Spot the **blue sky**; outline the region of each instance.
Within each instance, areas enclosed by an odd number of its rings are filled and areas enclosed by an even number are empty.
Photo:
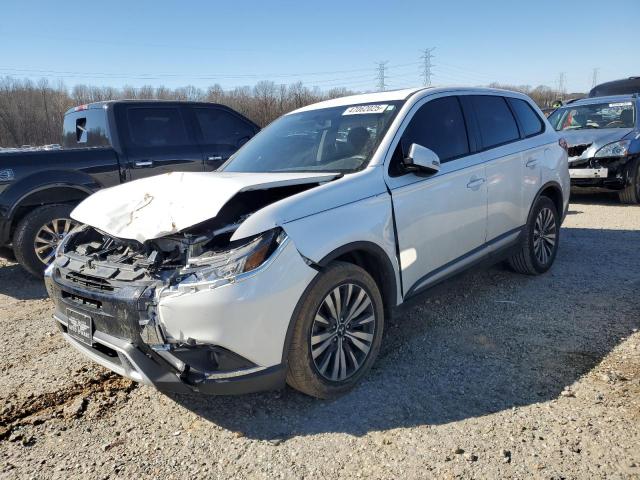
[[[0,8],[0,75],[61,80],[68,86],[78,83],[97,85],[207,86],[218,82],[226,89],[266,79],[281,83],[301,82],[324,89],[341,86],[363,91],[376,89],[376,61],[388,61],[387,78],[388,88],[421,85],[420,49],[435,47],[432,83],[480,85],[495,81],[506,83],[555,86],[562,71],[568,91],[584,91],[590,89],[593,69],[598,68],[599,82],[640,73],[637,24],[640,13],[640,0],[611,0],[604,2],[591,0],[469,1],[301,1],[130,1],[82,2],[5,0]]]

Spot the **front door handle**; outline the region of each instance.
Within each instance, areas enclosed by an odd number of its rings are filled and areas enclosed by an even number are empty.
[[[529,168],[534,169],[538,162],[538,159],[536,158],[529,158],[526,163],[526,167]]]
[[[148,168],[153,166],[153,161],[151,160],[140,160],[134,162],[134,167],[137,168]]]
[[[485,179],[483,178],[473,178],[467,183],[467,188],[474,190],[477,190],[479,187],[485,183]]]

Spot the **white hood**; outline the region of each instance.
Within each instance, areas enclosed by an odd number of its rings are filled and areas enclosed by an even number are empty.
[[[338,175],[331,173],[247,173],[225,172],[195,173],[173,172],[126,183],[115,187],[101,190],[87,198],[74,209],[71,215],[75,220],[92,226],[114,237],[137,240],[141,242],[171,234],[215,217],[226,203],[239,192],[251,190],[259,190],[283,186],[330,181]]]

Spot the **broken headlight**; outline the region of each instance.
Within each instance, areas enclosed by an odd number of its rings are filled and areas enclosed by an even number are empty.
[[[181,275],[179,284],[185,284],[221,280],[229,280],[239,275],[254,270],[265,263],[273,253],[286,239],[286,234],[282,229],[276,228],[249,239],[245,239],[230,243],[227,249],[206,252],[200,256],[188,258],[186,266]]]
[[[595,154],[595,158],[602,157],[619,157],[626,156],[631,142],[630,140],[622,140],[616,142],[610,143],[604,146],[598,150]]]

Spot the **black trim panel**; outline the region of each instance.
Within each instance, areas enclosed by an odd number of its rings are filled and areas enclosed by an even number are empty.
[[[428,273],[414,283],[404,296],[405,300],[422,290],[434,285],[427,282],[429,278],[433,277],[441,272],[450,268],[470,257],[489,248],[493,245],[515,234],[523,232],[524,226],[522,226],[504,233],[480,246]],[[478,258],[477,260],[465,266],[455,270],[436,282],[437,283],[459,272],[493,256],[496,253],[492,252],[486,256]],[[508,244],[503,248],[508,248],[520,240],[520,235],[513,242]]]

